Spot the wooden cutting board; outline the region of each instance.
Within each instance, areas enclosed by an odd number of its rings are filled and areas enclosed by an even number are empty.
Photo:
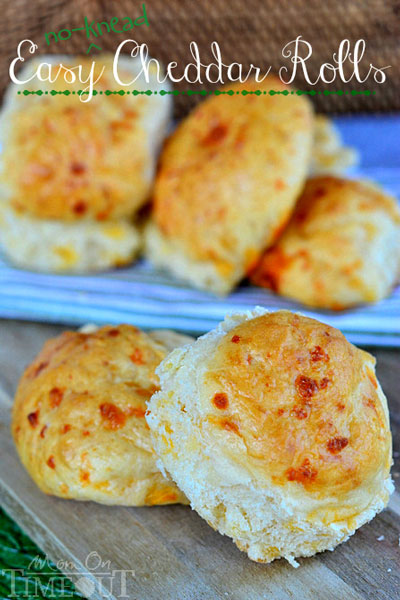
[[[267,565],[254,564],[227,538],[214,531],[189,507],[118,508],[63,500],[46,496],[38,490],[20,464],[9,433],[9,417],[13,393],[20,373],[48,337],[58,334],[64,328],[50,325],[2,321],[0,325],[0,484],[1,502],[6,510],[36,542],[52,560],[58,563],[88,598],[128,598],[136,600],[231,600],[291,599],[302,600],[353,600],[365,598],[391,600],[400,599],[400,497],[397,491],[393,496],[389,508],[333,552],[327,552],[310,559],[300,559],[301,566],[296,570],[283,560]],[[396,350],[377,350],[378,374],[389,400],[396,460],[400,449],[400,352]],[[395,482],[400,470],[398,465],[393,467]]]

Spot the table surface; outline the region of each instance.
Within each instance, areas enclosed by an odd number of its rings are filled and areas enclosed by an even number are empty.
[[[70,510],[74,517],[84,519],[89,527],[94,527],[98,518],[125,519],[124,526],[114,541],[109,537],[106,543],[120,546],[116,551],[116,559],[126,563],[122,539],[134,551],[132,544],[147,544],[146,536],[157,536],[163,540],[157,567],[162,571],[173,567],[178,575],[170,581],[166,579],[160,588],[160,581],[149,578],[135,583],[133,598],[157,598],[162,590],[165,599],[211,598],[320,598],[326,600],[334,597],[394,599],[400,596],[400,496],[395,492],[389,508],[332,553],[326,552],[314,558],[301,560],[301,568],[295,571],[283,561],[276,561],[271,565],[255,565],[236,549],[228,539],[215,533],[187,507],[164,508],[160,510],[112,508],[86,503],[74,503],[47,497],[40,493],[20,468],[11,443],[8,438],[0,449],[2,456],[0,476],[2,500],[6,508],[19,523],[52,558],[59,558],[64,542],[69,552],[79,554],[79,542],[85,550],[86,537],[76,542],[71,537],[71,531],[59,524],[61,517]],[[32,359],[47,339],[68,328],[63,326],[4,320],[0,322],[0,397],[10,402],[23,369]],[[392,472],[398,493],[400,480],[400,350],[367,348],[377,359],[377,374],[388,400],[394,444],[394,464]],[[54,525],[55,538],[49,543],[43,530]],[[18,494],[31,494],[29,502],[24,498],[21,503],[30,505],[20,510]],[[36,510],[38,521],[32,528],[26,514],[34,515]],[[129,527],[129,519],[133,519],[131,536],[126,538],[123,529]],[[131,541],[139,525],[143,539]],[[216,561],[220,562],[221,572],[216,573]],[[99,550],[106,545],[99,536]],[[181,592],[173,592],[178,580]],[[9,436],[3,423],[3,438]],[[259,594],[264,580],[265,584],[263,596]],[[54,524],[49,511],[54,510]],[[9,403],[2,416],[9,412]],[[65,530],[65,540],[59,539]]]

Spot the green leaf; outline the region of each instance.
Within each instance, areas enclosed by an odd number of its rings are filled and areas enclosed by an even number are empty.
[[[8,600],[13,597],[20,598],[44,600],[49,597],[49,590],[54,591],[60,599],[67,597],[73,600],[80,600],[84,597],[76,590],[74,584],[68,579],[63,577],[63,584],[53,579],[61,575],[53,563],[47,560],[43,553],[21,530],[7,515],[0,507],[0,600]],[[14,584],[16,595],[12,596],[12,584]],[[14,568],[17,572],[10,572]],[[37,560],[36,564],[31,561]]]

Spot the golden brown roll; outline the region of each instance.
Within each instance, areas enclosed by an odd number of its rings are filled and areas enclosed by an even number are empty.
[[[276,292],[311,306],[339,310],[363,303],[378,301],[388,295],[400,277],[400,211],[397,201],[375,186],[362,182],[332,177],[317,177],[308,181],[289,223],[282,235],[274,246],[266,251],[251,277],[254,284],[270,288]]]
[[[189,499],[192,507],[216,529],[229,537],[255,561],[267,562],[283,556],[296,567],[296,557],[307,556],[329,549],[344,541],[385,506],[393,487],[390,476],[391,456],[391,438],[386,400],[374,372],[375,358],[350,344],[339,331],[315,320],[285,311],[270,313],[259,307],[252,311],[230,316],[214,330],[186,347],[173,351],[157,369],[161,390],[152,396],[146,417],[150,427],[154,446],[166,469]]]
[[[76,93],[86,85],[79,82],[67,84],[60,75],[54,83],[42,82],[26,85],[30,89],[42,89],[42,96],[17,94],[20,86],[13,84],[8,89],[0,116],[0,138],[3,148],[1,158],[1,188],[2,220],[0,224],[1,237],[5,252],[18,265],[45,271],[83,271],[103,269],[131,261],[139,247],[139,235],[131,219],[149,197],[159,148],[165,135],[171,114],[171,97],[158,95],[106,94],[107,90],[119,90],[113,75],[113,55],[103,54],[96,57],[93,80],[104,71],[94,89],[98,93],[87,102],[82,102]],[[92,64],[92,58],[56,56],[42,57],[28,61],[21,73],[21,79],[28,79],[42,62],[50,63],[53,70],[61,64],[71,69],[80,63],[86,77]],[[139,74],[141,68],[139,59],[120,57],[119,76],[126,82]],[[163,87],[152,75],[148,84],[141,75],[134,84],[136,89],[158,91]],[[50,95],[54,91],[70,91],[69,95]]]
[[[303,184],[308,170],[313,132],[312,110],[310,102],[304,97],[295,95],[275,77],[269,77],[262,83],[248,82],[225,87],[225,91],[232,89],[235,97],[224,94],[211,97],[197,107],[179,126],[168,142],[162,154],[154,192],[153,223],[148,227],[146,240],[148,256],[155,265],[165,267],[178,276],[189,281],[197,287],[221,294],[227,294],[258,259],[262,250],[275,240],[289,216]],[[271,89],[289,92],[288,96],[263,94]],[[261,90],[261,95],[242,95],[243,90]]]
[[[46,493],[78,500],[92,500],[102,503],[134,506],[186,502],[185,498],[172,481],[163,477],[156,465],[156,457],[151,444],[149,430],[145,420],[146,402],[159,384],[154,369],[169,352],[165,344],[129,325],[119,325],[84,330],[80,332],[67,332],[49,341],[24,373],[17,389],[13,411],[12,432],[22,462],[40,489]],[[187,343],[191,339],[171,332],[173,345]]]

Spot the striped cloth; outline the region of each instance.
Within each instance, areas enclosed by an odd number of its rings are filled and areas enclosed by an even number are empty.
[[[245,285],[241,286],[227,298],[218,299],[211,295],[188,287],[164,273],[154,271],[148,263],[141,261],[132,267],[98,275],[84,276],[51,275],[28,272],[11,267],[0,258],[0,317],[52,322],[79,325],[90,322],[101,324],[128,322],[144,328],[170,328],[194,334],[201,334],[213,327],[229,312],[241,311],[260,305],[272,310],[283,308],[300,311],[341,329],[353,343],[365,345],[394,346],[400,347],[400,288],[394,291],[391,297],[375,305],[354,309],[341,313],[305,310],[302,306],[286,299],[277,297],[266,290]],[[390,192],[400,198],[400,116],[354,116],[335,120],[346,144],[356,147],[361,154],[361,165],[352,175],[370,178],[379,182]]]

